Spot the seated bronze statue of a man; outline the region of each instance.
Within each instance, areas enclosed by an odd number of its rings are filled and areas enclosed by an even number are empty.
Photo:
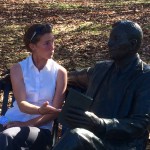
[[[63,135],[61,139],[58,143],[54,148],[54,150],[145,150],[146,144],[148,137],[148,127],[150,123],[150,67],[141,60],[138,51],[140,48],[143,37],[143,33],[141,27],[137,23],[130,21],[127,20],[123,21],[119,21],[113,24],[108,43],[109,52],[112,60],[99,62],[93,67],[79,71],[69,73],[69,82],[70,84],[82,87],[87,88],[86,94],[94,99],[90,110],[85,112],[78,109],[70,108],[66,120],[73,128],[69,130]]]

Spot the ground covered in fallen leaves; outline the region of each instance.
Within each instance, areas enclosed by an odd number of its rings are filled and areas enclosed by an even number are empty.
[[[56,47],[55,52],[54,59],[64,66],[69,70],[79,69],[85,67],[91,66],[97,61],[106,59],[110,59],[109,58],[107,47],[107,42],[112,23],[119,20],[125,19],[132,20],[138,22],[142,26],[144,33],[144,38],[140,53],[143,60],[149,63],[150,59],[150,2],[142,0],[142,2],[137,0],[136,2],[129,0],[124,1],[120,0],[115,0],[91,1],[72,1],[60,2],[59,0],[54,2],[47,1],[37,2],[28,2],[28,3],[18,0],[17,2],[3,1],[0,2],[0,69],[0,73],[10,68],[11,65],[25,58],[29,54],[26,50],[23,43],[22,38],[26,26],[35,23],[52,23],[56,40],[55,43]]]

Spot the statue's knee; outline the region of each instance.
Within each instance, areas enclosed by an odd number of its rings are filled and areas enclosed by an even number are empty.
[[[67,150],[65,149],[70,150],[80,150],[79,146],[80,147],[81,147],[80,144],[80,139],[77,132],[76,133],[76,129],[72,129],[74,130],[70,130],[66,131],[66,132],[62,137],[58,143],[58,145],[57,143],[53,149],[54,150]]]
[[[98,150],[103,150],[103,145],[100,139],[91,132],[85,129],[79,128],[74,128],[76,129],[69,130],[65,133],[59,142],[54,148],[54,150],[81,150],[85,149],[90,150],[96,150],[97,148],[101,148]]]
[[[95,150],[99,149],[100,150],[105,150],[105,147],[102,140],[90,131],[87,130],[82,128],[75,128],[77,129],[73,129],[71,132],[75,135],[76,135],[78,141],[78,145],[80,145],[80,149]],[[79,147],[78,148],[79,150]]]

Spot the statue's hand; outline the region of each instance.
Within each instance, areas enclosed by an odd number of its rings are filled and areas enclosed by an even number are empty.
[[[94,113],[86,111],[85,113],[84,111],[80,109],[74,108],[70,107],[72,108],[69,108],[69,110],[67,114],[66,120],[71,127],[75,128],[79,127],[80,128],[84,128],[91,131],[91,132],[95,132],[93,131],[99,126],[101,126],[101,119],[97,117]]]

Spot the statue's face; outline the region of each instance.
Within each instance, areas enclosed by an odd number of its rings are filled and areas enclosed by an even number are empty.
[[[110,56],[112,59],[116,60],[120,60],[125,58],[131,55],[132,45],[128,37],[128,35],[124,30],[122,27],[118,26],[118,27],[113,28],[110,34],[109,41],[108,40],[108,45]]]

